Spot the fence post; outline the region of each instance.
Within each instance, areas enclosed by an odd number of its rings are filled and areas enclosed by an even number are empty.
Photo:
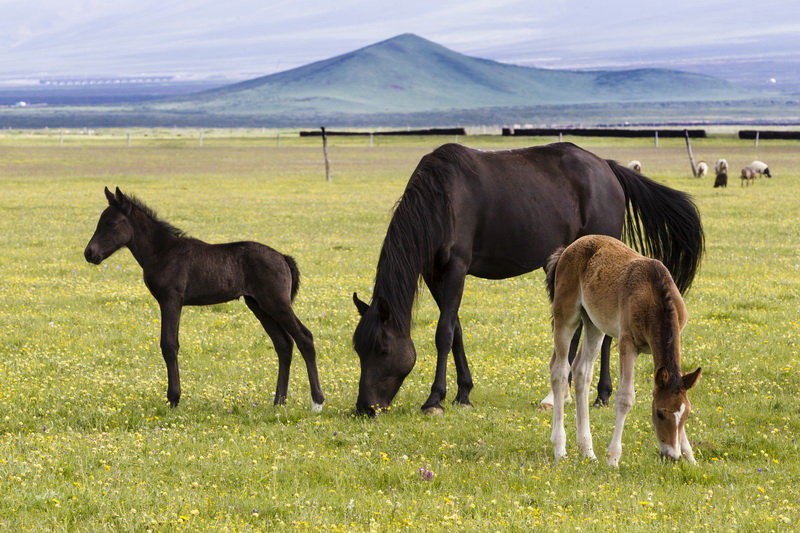
[[[61,133],[60,131],[59,142],[59,146],[62,147],[63,147],[64,143],[64,135],[63,130]]]
[[[692,151],[688,129],[684,129],[684,133],[687,150],[691,167],[693,177],[697,178],[697,172]]]
[[[132,143],[131,140],[131,135],[129,132],[126,134],[126,138],[127,146],[130,147]]]
[[[327,136],[325,127],[320,127],[322,139],[324,160],[325,166],[325,178],[327,182],[331,181],[329,159],[328,160],[327,140]]]
[[[199,139],[198,143],[199,147],[203,147],[204,141],[204,133],[202,129],[199,134]]]
[[[371,149],[374,145],[374,134],[375,133],[371,132],[369,134],[369,146]]]
[[[280,147],[280,132],[277,132],[276,137],[276,147]]]
[[[757,129],[755,136],[755,146],[758,147],[759,145],[759,141],[760,133]]]
[[[655,147],[658,148],[659,146],[659,137],[658,130],[655,130],[654,139]]]

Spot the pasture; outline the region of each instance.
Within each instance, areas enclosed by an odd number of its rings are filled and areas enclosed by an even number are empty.
[[[370,296],[377,257],[392,209],[420,157],[450,138],[376,138],[374,148],[363,138],[330,139],[333,182],[325,183],[319,139],[275,138],[259,131],[206,132],[202,147],[192,130],[136,130],[129,145],[123,132],[65,136],[62,143],[57,132],[1,133],[0,142],[0,529],[13,531],[276,530],[322,531],[469,530],[529,531],[554,527],[558,530],[777,531],[796,528],[800,517],[800,406],[800,317],[800,144],[793,141],[741,141],[725,135],[692,141],[696,160],[726,157],[731,167],[728,189],[712,189],[714,176],[692,179],[682,139],[663,139],[658,149],[647,139],[575,139],[576,144],[623,164],[640,159],[645,175],[695,196],[706,230],[706,256],[686,301],[690,319],[681,339],[684,371],[703,366],[703,377],[691,394],[693,412],[686,429],[699,465],[660,462],[650,416],[653,364],[646,353],[636,363],[636,403],[627,420],[620,469],[608,468],[603,457],[613,429],[614,409],[592,409],[591,420],[598,463],[577,459],[573,405],[567,406],[567,460],[553,464],[549,414],[536,409],[549,388],[550,320],[542,271],[500,282],[468,278],[461,313],[466,349],[474,376],[473,410],[449,406],[455,392],[453,364],[448,367],[448,409],[442,416],[425,416],[418,409],[428,394],[435,364],[434,331],[438,313],[428,291],[422,291],[412,331],[419,357],[390,411],[371,420],[353,415],[360,367],[350,340],[358,318],[350,295]],[[302,276],[294,311],[315,335],[319,370],[327,402],[321,413],[312,413],[303,361],[296,349],[286,407],[271,406],[278,360],[266,335],[242,301],[184,310],[180,334],[183,395],[178,409],[166,406],[166,373],[159,349],[159,312],[130,253],[122,249],[98,267],[84,261],[83,250],[106,203],[104,185],[135,194],[172,224],[207,242],[257,240],[296,258]],[[547,143],[550,138],[461,137],[460,142],[476,148],[500,149]],[[775,177],[740,188],[737,170],[754,159],[767,161]],[[618,385],[616,343],[612,347],[613,386]]]

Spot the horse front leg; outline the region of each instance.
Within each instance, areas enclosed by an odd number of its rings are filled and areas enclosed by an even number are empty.
[[[600,351],[600,367],[599,378],[597,386],[597,397],[594,403],[595,407],[607,406],[609,402],[610,396],[613,390],[610,372],[610,349],[612,338],[606,335],[603,339]]]
[[[171,298],[159,302],[161,313],[161,333],[160,346],[166,366],[168,379],[167,398],[172,408],[178,405],[181,394],[181,389],[178,356],[179,347],[178,334],[181,311],[181,303],[179,298]]]
[[[619,340],[620,358],[620,380],[615,402],[616,414],[615,429],[607,452],[608,464],[614,467],[618,466],[622,451],[622,435],[626,418],[632,407],[635,399],[634,382],[634,367],[638,353],[632,339],[625,337]]]
[[[430,395],[421,408],[425,413],[438,413],[444,411],[441,402],[446,398],[446,380],[447,358],[454,344],[458,323],[458,312],[464,287],[465,270],[458,268],[451,262],[445,271],[436,278],[425,278],[430,290],[440,310],[439,320],[437,324],[435,341],[437,352],[437,360],[435,376]],[[459,341],[462,360],[458,361],[459,355],[454,352],[457,368],[462,365],[462,372],[466,366],[466,357],[463,351],[463,339],[459,333]]]
[[[458,390],[454,402],[463,405],[468,406],[472,405],[469,399],[469,395],[473,387],[473,382],[466,356],[463,343],[463,334],[459,318],[456,316],[456,325],[454,333],[452,348],[456,370]]]

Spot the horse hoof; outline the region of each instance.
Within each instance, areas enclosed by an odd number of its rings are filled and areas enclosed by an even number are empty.
[[[426,407],[422,409],[424,414],[429,415],[440,415],[444,413],[444,409],[440,406],[429,406],[431,407]]]
[[[597,407],[606,407],[610,404],[609,403],[607,399],[597,398],[592,406]]]
[[[538,409],[541,411],[546,411],[544,412],[550,411],[553,409],[553,405],[549,403],[540,403]]]

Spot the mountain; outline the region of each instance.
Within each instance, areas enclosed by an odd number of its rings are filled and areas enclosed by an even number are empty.
[[[634,102],[684,102],[737,100],[753,97],[752,93],[717,78],[667,69],[645,69],[610,71],[579,71],[546,69],[518,66],[464,55],[412,34],[405,34],[338,56],[301,67],[193,95],[146,105],[149,110],[165,112],[196,112],[227,115],[250,114],[309,116],[402,113],[550,105]]]

